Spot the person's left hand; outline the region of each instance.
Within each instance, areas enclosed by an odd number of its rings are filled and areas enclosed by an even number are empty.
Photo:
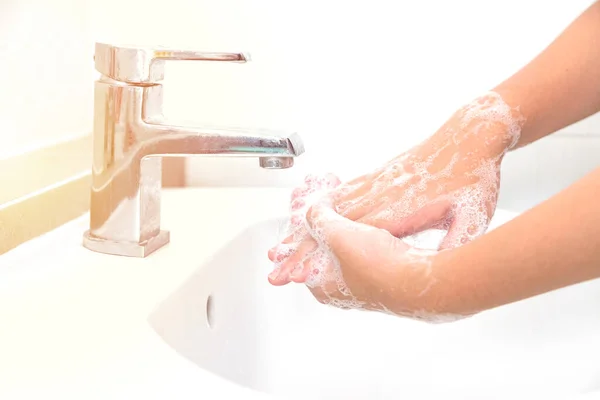
[[[312,242],[311,256],[304,261],[310,267],[302,269],[309,271],[309,277],[302,279],[318,301],[341,308],[349,308],[386,312],[394,315],[434,322],[454,320],[465,317],[452,311],[450,291],[436,273],[441,267],[436,259],[438,252],[416,249],[382,229],[349,220],[336,213],[331,206],[324,203],[318,203],[307,212],[308,231],[313,239],[306,242]]]

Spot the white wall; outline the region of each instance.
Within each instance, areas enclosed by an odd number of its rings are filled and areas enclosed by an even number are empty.
[[[87,28],[87,5],[85,1],[73,0],[48,1],[44,0],[1,0],[0,5],[0,159],[51,144],[69,138],[90,133],[92,127],[93,55],[92,38]]]
[[[246,50],[253,54],[253,63],[243,65],[188,63],[167,65],[165,109],[167,116],[179,120],[290,129],[298,130],[306,143],[307,153],[298,159],[296,167],[286,171],[259,170],[257,160],[203,159],[190,163],[190,182],[197,185],[218,184],[265,184],[294,185],[309,171],[332,170],[346,179],[362,173],[431,134],[458,105],[505,78],[537,54],[592,1],[574,0],[567,2],[511,1],[421,1],[417,2],[326,0],[284,1],[270,0],[174,0],[154,6],[143,0],[91,0],[94,38],[103,41],[168,45],[215,51]],[[568,138],[557,137],[511,155],[505,165],[502,205],[511,208],[527,207],[568,184],[596,164],[597,137],[587,135],[600,133],[600,119],[594,118],[569,129],[576,134]],[[548,167],[550,171],[544,188],[533,181],[542,179]],[[527,191],[527,200],[514,200]],[[568,158],[577,154],[577,161]]]

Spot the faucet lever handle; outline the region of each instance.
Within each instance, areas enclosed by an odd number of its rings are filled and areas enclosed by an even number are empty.
[[[144,84],[155,83],[164,79],[164,62],[180,60],[187,61],[220,61],[242,63],[250,61],[250,56],[246,53],[208,52],[173,49],[158,47],[117,46],[101,43],[96,43],[94,59],[96,71],[111,79],[132,84]]]

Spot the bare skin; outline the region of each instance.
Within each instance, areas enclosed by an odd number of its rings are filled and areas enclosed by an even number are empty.
[[[409,257],[410,247],[386,231],[357,223],[344,218],[325,206],[315,206],[308,214],[309,223],[338,261],[344,281],[355,298],[363,303],[362,308],[435,321],[437,316],[465,317],[489,309],[564,287],[600,277],[600,210],[597,199],[600,188],[600,170],[599,168],[557,195],[485,235],[457,249]],[[327,302],[331,299],[348,299],[347,295],[337,290],[335,284],[311,290],[320,302]]]
[[[431,260],[436,267],[441,292],[431,289],[431,300],[438,308],[422,304],[418,306],[433,312],[471,313],[595,277],[600,270],[600,262],[594,248],[598,248],[600,208],[594,203],[594,193],[599,193],[600,172],[593,173],[555,197],[488,235],[483,236],[495,209],[500,165],[506,152],[529,144],[555,131],[600,111],[600,2],[595,2],[532,62],[492,90],[505,103],[505,107],[493,96],[476,99],[473,104],[488,103],[510,116],[511,120],[490,118],[484,112],[465,120],[471,105],[461,109],[437,132],[422,144],[385,164],[381,169],[339,186],[328,194],[329,208],[343,218],[338,232],[319,242],[337,258],[345,280],[359,266],[372,272],[376,261],[359,257],[350,248],[368,251],[367,242],[376,247],[368,235],[378,238],[389,247],[376,254],[385,265],[396,259],[397,271],[386,279],[405,281],[402,262],[397,258],[408,250],[395,244],[396,238],[434,227],[441,227],[449,231],[439,251]],[[305,282],[312,269],[311,256],[320,245],[311,235],[306,235],[297,248],[284,254],[275,247],[269,253],[269,257],[281,265],[268,279],[273,285],[284,285],[290,282]],[[408,189],[419,185],[413,169],[425,160],[432,161],[425,166],[428,172],[450,171],[422,184],[417,192]],[[363,276],[349,288],[352,293],[361,292],[360,285],[378,287]],[[367,225],[382,229],[369,232],[345,224],[353,221],[357,227]],[[453,293],[452,297],[463,300],[466,304],[446,304],[449,295],[442,293]],[[321,207],[316,215],[332,215]],[[577,221],[573,213],[581,213],[585,221]],[[322,290],[312,289],[316,297],[322,296]],[[307,213],[308,224],[316,223]],[[364,302],[378,304],[365,296]],[[486,167],[486,178],[479,172]],[[495,174],[497,180],[487,179]],[[360,241],[356,232],[362,232]],[[394,299],[385,302],[393,305]]]

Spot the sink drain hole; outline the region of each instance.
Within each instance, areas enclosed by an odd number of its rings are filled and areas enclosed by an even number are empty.
[[[206,311],[207,325],[210,329],[214,327],[214,307],[213,300],[211,295],[210,294],[207,298],[206,303]]]

